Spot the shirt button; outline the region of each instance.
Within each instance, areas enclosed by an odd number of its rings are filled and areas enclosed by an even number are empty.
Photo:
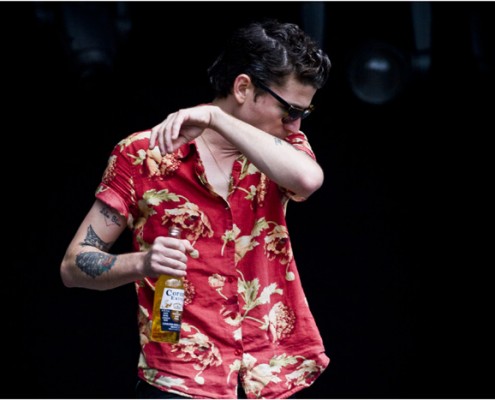
[[[234,280],[234,278],[232,277],[228,277],[227,279],[229,283],[232,283]]]
[[[236,349],[234,353],[235,353],[236,356],[240,356],[242,354],[242,350],[240,349]]]

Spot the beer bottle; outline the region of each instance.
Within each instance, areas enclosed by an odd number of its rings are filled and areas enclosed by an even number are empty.
[[[182,278],[169,275],[162,275],[156,280],[153,308],[152,321],[151,340],[158,342],[178,343],[180,338],[181,323],[184,303],[184,287]],[[173,225],[169,230],[169,236],[179,238],[181,237],[181,229]]]

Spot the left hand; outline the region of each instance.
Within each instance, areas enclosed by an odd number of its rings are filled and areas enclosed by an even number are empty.
[[[206,128],[210,127],[212,120],[212,114],[215,106],[209,105],[203,105],[180,110],[176,112],[169,114],[164,121],[152,128],[151,132],[149,149],[154,148],[157,142],[162,155],[173,152],[181,146],[200,136]]]

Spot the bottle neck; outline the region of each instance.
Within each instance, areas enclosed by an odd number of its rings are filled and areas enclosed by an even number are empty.
[[[182,229],[176,226],[171,226],[168,231],[169,236],[171,237],[180,238],[181,236]]]

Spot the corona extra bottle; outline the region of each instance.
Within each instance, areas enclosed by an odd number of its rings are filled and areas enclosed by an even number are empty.
[[[153,309],[152,322],[151,340],[158,342],[178,343],[180,338],[181,324],[184,300],[184,292],[183,279],[169,275],[160,275],[155,284],[155,289]],[[169,229],[169,236],[179,238],[181,237],[181,229],[177,227],[173,226]]]

